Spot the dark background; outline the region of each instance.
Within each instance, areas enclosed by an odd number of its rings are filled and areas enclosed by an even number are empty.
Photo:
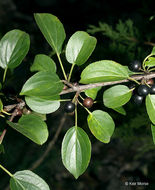
[[[124,22],[128,19],[132,20],[134,26],[138,32],[135,37],[138,39],[138,43],[129,42],[127,44],[124,37],[116,41],[104,35],[100,32],[92,34],[97,38],[98,42],[97,46],[87,64],[101,59],[108,59],[117,61],[124,65],[128,65],[132,60],[137,59],[141,62],[150,52],[153,46],[144,44],[147,41],[155,42],[155,20],[154,18],[155,12],[153,4],[153,0],[137,0],[115,1],[109,0],[105,1],[97,0],[43,0],[0,0],[0,37],[10,30],[17,28],[25,31],[30,34],[31,40],[31,48],[26,58],[19,68],[14,71],[14,77],[8,72],[8,78],[6,82],[7,91],[17,94],[30,75],[29,68],[33,61],[35,54],[42,53],[48,54],[52,51],[41,34],[34,21],[33,14],[39,12],[51,13],[57,16],[63,24],[67,35],[66,42],[72,34],[78,30],[82,30],[86,31],[90,28],[89,24],[97,26],[99,21],[109,24],[114,29],[120,19]],[[44,161],[34,172],[44,178],[49,185],[51,189],[58,190],[112,190],[135,189],[140,190],[147,189],[151,190],[155,189],[155,172],[155,151],[151,135],[150,122],[146,113],[145,105],[138,107],[131,101],[125,106],[127,112],[127,116],[123,116],[105,108],[102,102],[102,98],[103,88],[98,95],[98,103],[94,106],[92,110],[101,109],[109,112],[116,124],[116,129],[110,143],[104,144],[96,140],[90,133],[87,126],[87,113],[83,110],[79,108],[78,115],[78,124],[87,131],[92,143],[92,157],[88,168],[84,174],[76,181],[67,171],[62,164],[60,152],[62,139],[67,129],[74,125],[74,117],[68,115],[60,136],[52,150]],[[5,154],[0,154],[0,162],[13,173],[19,170],[23,170],[29,168],[35,160],[39,158],[46,149],[48,142],[52,139],[61,119],[64,115],[63,106],[55,113],[48,115],[47,120],[50,133],[49,139],[47,143],[41,147],[36,145],[12,129],[8,129],[4,142]],[[5,190],[9,181],[9,177],[0,169],[0,190]],[[149,186],[125,186],[125,181],[132,182],[138,181],[141,182],[148,182]],[[74,76],[78,76],[83,68],[75,68]],[[69,71],[70,65],[66,62],[66,71]],[[79,77],[73,77],[72,80],[77,81]],[[61,75],[59,68],[57,72]],[[1,119],[0,128],[3,121]],[[67,97],[74,97],[70,95]]]

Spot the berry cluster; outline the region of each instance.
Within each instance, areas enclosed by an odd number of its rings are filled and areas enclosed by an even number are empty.
[[[151,94],[155,94],[155,85],[153,79],[148,79],[150,80],[145,81],[145,84],[142,84],[138,86],[138,88],[134,90],[135,94],[134,93],[133,99],[134,103],[138,105],[142,104],[144,97],[148,95],[149,93]],[[136,61],[131,62],[129,66],[129,69],[132,71],[136,72],[140,71],[141,67],[141,63],[139,61],[135,60]],[[134,84],[132,84],[128,87],[130,88],[134,88],[137,86]]]
[[[134,94],[133,99],[134,103],[138,105],[142,104],[144,97],[150,93],[150,89],[147,85],[141,84],[143,85],[139,85],[139,87],[137,89],[137,93]]]
[[[75,103],[74,103],[70,101],[66,103],[64,107],[64,111],[67,113],[73,113],[75,109]],[[88,97],[86,97],[83,101],[83,106],[87,108],[91,108],[92,107],[94,102],[92,98]]]
[[[152,79],[151,79],[147,81],[147,85],[145,85],[143,84],[139,86],[137,89],[137,93],[133,96],[133,100],[135,102],[135,104],[140,105],[143,101],[144,98],[146,95],[148,95],[148,94],[155,94],[155,84],[152,84]],[[150,80],[151,80],[151,84],[149,84],[150,83]],[[150,87],[149,86],[147,86],[148,84],[150,85]]]

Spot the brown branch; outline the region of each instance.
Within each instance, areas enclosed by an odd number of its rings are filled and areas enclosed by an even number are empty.
[[[130,41],[134,41],[132,42],[138,43],[139,41],[139,40],[133,37],[128,37],[126,38]],[[155,46],[155,43],[148,41],[144,41],[143,43],[144,45]]]
[[[29,169],[29,170],[33,170],[37,168],[44,160],[48,155],[51,150],[56,142],[58,138],[64,124],[66,120],[66,115],[64,115],[61,119],[60,123],[54,136],[52,140],[51,140],[47,146],[46,150],[45,151],[40,157],[39,159],[35,161]]]
[[[132,81],[133,78],[135,80],[140,80],[145,79],[147,80],[151,78],[155,78],[155,73],[148,73],[150,74],[135,75],[131,77],[132,79],[127,79],[122,80],[118,81],[106,82],[94,83],[83,85],[73,85],[73,87],[67,89],[62,91],[60,94],[61,95],[73,92],[77,92],[77,91],[81,92],[88,89],[99,87],[107,86],[116,84],[125,83],[131,81]]]
[[[155,46],[155,43],[147,41],[143,43],[146,45]]]
[[[24,105],[25,107],[25,103],[22,99],[22,101],[16,104],[15,104],[4,106],[4,111],[8,112],[14,109],[15,108],[23,109]]]
[[[11,116],[9,120],[11,122],[12,122],[14,118],[18,115],[18,109],[23,109],[24,105],[25,107],[25,103],[26,102],[22,101],[16,104],[4,106],[4,111],[7,112],[8,112],[14,109],[14,110],[11,114]],[[2,133],[0,137],[0,145],[2,143],[7,131],[7,129],[5,128]]]

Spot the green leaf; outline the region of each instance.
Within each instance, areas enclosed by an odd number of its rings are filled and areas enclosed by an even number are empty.
[[[31,113],[32,116],[33,114],[38,116],[44,121],[48,120],[47,119],[46,114],[43,114],[33,111]]]
[[[155,143],[155,125],[152,125],[151,123],[151,129],[153,140],[154,145]]]
[[[90,64],[82,71],[80,83],[86,84],[91,83],[116,81],[126,79],[129,77],[129,73],[127,67],[125,67],[120,64],[110,60],[103,60],[101,61],[95,62]]]
[[[37,55],[36,55],[33,63],[31,67],[30,66],[30,70],[31,72],[38,71],[50,71],[55,73],[56,71],[56,65],[54,61],[48,56],[43,54],[39,54]]]
[[[125,109],[121,106],[121,107],[114,108],[112,109],[119,113],[123,115],[126,115],[126,113]]]
[[[30,39],[28,34],[20,30],[15,30],[17,29],[10,31],[4,35],[0,42],[0,67],[2,67],[4,69],[8,67],[9,68],[14,68],[18,66],[22,61],[26,55],[29,49],[30,43]]]
[[[2,88],[2,84],[0,82],[0,91]]]
[[[22,89],[20,95],[24,95],[31,96],[39,97],[43,99],[52,100],[56,100],[60,99],[59,94],[62,90],[63,89],[63,85],[58,76],[54,73],[42,71],[40,71],[27,80]]]
[[[136,75],[134,74],[139,74],[139,72],[134,72],[129,69],[128,66],[123,66],[127,71],[129,76]]]
[[[63,163],[67,170],[72,174],[73,174],[76,179],[85,171],[88,166],[90,160],[91,154],[91,143],[88,136],[83,129],[82,129],[78,127],[71,127],[67,132],[64,137],[62,144],[61,152],[62,158]]]
[[[0,100],[0,112],[4,111],[3,110],[3,104],[1,98]]]
[[[64,28],[62,24],[59,19],[55,16],[51,14],[45,13],[37,13],[33,15],[37,24],[42,33],[49,44],[53,49],[56,53],[60,54],[62,49],[62,46],[66,36]]]
[[[151,55],[155,55],[155,45],[152,50]]]
[[[87,61],[87,60],[90,56],[95,48],[97,42],[96,38],[91,36],[87,33],[82,31],[77,31],[71,36],[67,44],[66,49],[66,58],[68,62],[74,64],[81,65]]]
[[[0,144],[0,154],[4,154],[5,152],[5,150],[3,144]]]
[[[11,177],[10,182],[10,186],[11,190],[50,190],[49,187],[45,181],[40,177],[31,171],[27,170],[22,170],[24,171],[19,171],[17,172]]]
[[[100,110],[96,110],[94,111],[90,114],[89,114],[87,119],[89,128],[90,128],[90,130],[95,137],[100,141],[104,143],[109,143],[110,141],[110,139],[114,131],[115,125],[113,120],[110,115],[106,112]]]
[[[30,115],[24,115],[19,119],[18,123],[15,123],[8,121],[7,122],[11,127],[19,132],[25,136],[30,139],[37,144],[41,145],[47,141],[48,135],[48,131],[46,123],[38,116],[33,114],[28,114]]]
[[[153,124],[155,124],[155,95],[150,95],[150,94],[146,96],[146,109],[149,117]]]
[[[85,90],[85,95],[92,98],[94,100],[95,100],[98,92],[102,87],[98,87],[94,88]]]
[[[58,101],[47,100],[36,97],[31,96],[29,97],[25,97],[26,104],[34,111],[40,113],[44,114],[48,114],[56,111],[60,106],[60,102]]]
[[[104,90],[103,97],[103,101],[105,106],[109,108],[117,108],[127,103],[130,99],[132,95],[132,90],[127,87],[128,86],[122,85],[117,85],[115,86],[114,86],[110,88],[105,91]]]
[[[146,60],[148,61],[145,61],[145,66],[152,67],[154,67],[155,65],[155,57],[150,57]]]

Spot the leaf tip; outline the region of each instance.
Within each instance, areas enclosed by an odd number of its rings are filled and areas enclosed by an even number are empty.
[[[73,175],[76,180],[78,179],[80,175],[74,174]]]

